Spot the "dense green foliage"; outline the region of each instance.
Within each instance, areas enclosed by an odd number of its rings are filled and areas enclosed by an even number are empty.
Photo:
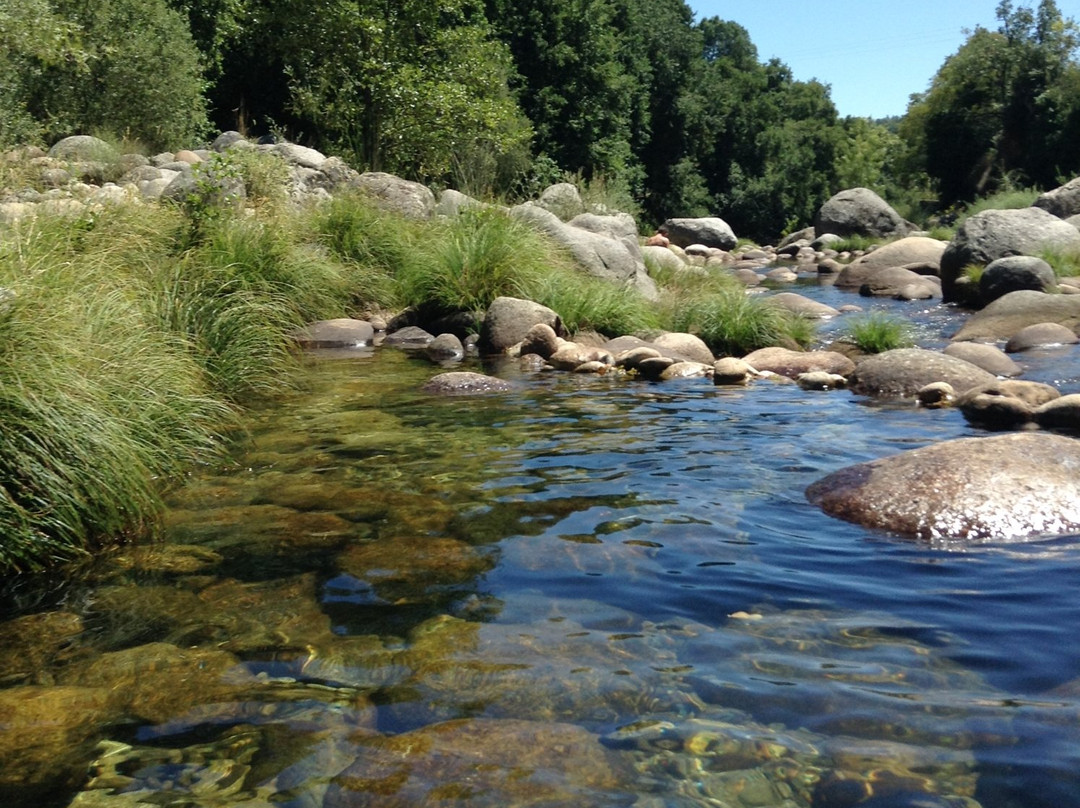
[[[912,104],[900,129],[910,151],[911,169],[922,168],[936,184],[940,200],[944,204],[971,200],[1008,184],[1051,188],[1080,171],[1080,154],[1075,147],[1080,138],[1080,65],[1076,60],[1080,37],[1074,21],[1064,18],[1053,0],[1040,0],[1037,9],[1014,6],[1011,0],[1001,0],[996,11],[1001,26],[995,31],[977,27],[962,47],[940,68],[929,89]]]
[[[826,85],[799,79],[779,60],[762,62],[747,30],[718,16],[698,20],[684,0],[323,0],[315,5],[294,0],[0,0],[0,145],[78,133],[106,133],[143,142],[148,149],[191,147],[208,130],[206,111],[216,128],[286,138],[344,157],[350,164],[487,197],[523,198],[563,178],[601,187],[640,214],[645,228],[672,216],[720,215],[743,237],[767,242],[810,223],[820,204],[839,189],[872,187],[908,218],[923,224],[931,213],[948,212],[1004,188],[1050,188],[1080,172],[1080,71],[1077,26],[1050,0],[1033,6],[999,0],[997,30],[976,27],[900,119],[839,119]]]

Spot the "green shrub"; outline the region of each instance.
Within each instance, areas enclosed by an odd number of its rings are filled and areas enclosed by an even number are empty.
[[[50,139],[99,130],[137,139],[154,151],[192,146],[208,129],[201,59],[185,18],[162,0],[112,0],[87,4],[78,0],[55,0],[53,7],[58,18],[74,28],[80,51],[69,58],[51,60],[28,79],[26,104],[29,112],[43,125]]]
[[[852,321],[848,327],[845,339],[851,342],[863,353],[874,354],[898,348],[912,347],[915,343],[910,324],[904,319],[878,312],[871,312]]]
[[[760,348],[782,345],[805,346],[812,340],[815,330],[812,322],[771,304],[765,299],[750,296],[741,287],[697,296],[683,296],[669,312],[670,330],[694,333],[701,337],[717,356],[742,356]]]

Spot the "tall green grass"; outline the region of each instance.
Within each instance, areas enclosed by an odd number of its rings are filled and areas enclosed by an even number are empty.
[[[880,312],[871,312],[854,319],[849,323],[843,339],[854,344],[862,353],[875,354],[894,349],[911,347],[916,345],[911,325],[908,321],[902,318]]]
[[[99,543],[112,542],[152,525],[159,510],[159,481],[218,451],[225,430],[234,422],[231,408],[207,391],[202,372],[182,338],[158,328],[139,291],[142,277],[156,261],[158,245],[151,238],[119,250],[113,241],[86,237],[95,225],[80,219],[36,219],[9,230],[0,246],[0,285],[14,292],[14,303],[0,321],[0,568],[36,569],[55,561],[69,559]],[[119,263],[107,258],[109,252],[132,258],[143,252],[146,262]],[[111,243],[103,252],[93,247]]]

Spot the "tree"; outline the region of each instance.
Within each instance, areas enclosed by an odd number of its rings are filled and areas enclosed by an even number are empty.
[[[189,146],[204,133],[207,125],[204,95],[205,86],[200,55],[191,38],[186,21],[162,0],[54,0],[48,19],[53,35],[60,31],[61,41],[34,55],[34,69],[27,74],[28,94],[26,108],[50,138],[93,131],[101,131],[142,140],[151,150]],[[54,58],[67,39],[79,43],[65,52],[63,58]]]
[[[913,101],[902,129],[926,173],[936,181],[941,203],[946,205],[990,192],[1005,182],[1050,186],[1061,172],[1080,170],[1080,155],[1060,137],[1063,128],[1068,129],[1080,104],[1076,89],[1078,31],[1072,20],[1064,19],[1053,0],[1042,0],[1035,11],[1004,0],[996,8],[1000,26],[995,32],[978,27],[956,53],[948,58],[935,76],[927,93]]]

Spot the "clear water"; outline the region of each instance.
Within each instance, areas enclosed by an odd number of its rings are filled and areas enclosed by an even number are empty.
[[[1020,544],[938,547],[867,530],[826,517],[803,499],[805,486],[841,467],[977,431],[958,414],[768,382],[729,390],[699,379],[659,384],[568,374],[520,375],[510,363],[486,369],[520,382],[510,395],[436,400],[416,391],[439,368],[387,348],[364,358],[320,358],[306,370],[306,389],[253,415],[250,439],[227,465],[197,475],[173,495],[165,545],[149,552],[128,548],[58,588],[15,587],[9,598],[24,613],[75,615],[81,629],[39,650],[19,633],[3,682],[24,700],[0,704],[0,726],[32,739],[48,717],[20,726],[9,705],[56,695],[57,705],[80,705],[101,686],[112,694],[99,720],[74,721],[51,754],[14,756],[23,768],[0,783],[13,805],[423,805],[814,806],[980,806],[1002,808],[1080,805],[1080,536],[1066,536]],[[1080,389],[1074,353],[1028,356],[1029,376]],[[918,311],[925,345],[940,341],[957,316],[933,305]],[[842,292],[818,290],[819,300],[851,302]]]

